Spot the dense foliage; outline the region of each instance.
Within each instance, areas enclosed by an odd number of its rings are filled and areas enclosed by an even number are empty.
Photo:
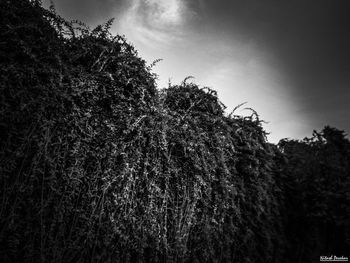
[[[253,110],[251,116],[226,115],[215,91],[185,82],[160,91],[155,86],[156,77],[130,44],[122,36],[113,36],[108,32],[112,21],[91,30],[78,21],[67,22],[54,12],[42,8],[39,1],[0,1],[0,137],[0,262],[277,262],[295,262],[295,250],[299,257],[312,260],[319,257],[321,252],[344,253],[349,246],[349,142],[339,130],[328,128],[312,139],[305,141],[282,141],[278,147],[268,143],[258,115]]]
[[[313,137],[304,139],[303,141],[283,140],[278,144],[288,160],[288,164],[284,169],[285,178],[286,214],[288,218],[286,229],[290,243],[290,257],[295,256],[295,262],[315,262],[315,258],[321,255],[349,255],[350,247],[350,142],[345,136],[343,132],[327,126],[320,133],[314,132]]]

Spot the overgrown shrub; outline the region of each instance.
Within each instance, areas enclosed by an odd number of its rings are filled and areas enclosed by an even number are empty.
[[[0,75],[1,79],[0,88],[0,177],[0,262],[278,262],[284,262],[288,243],[285,234],[285,224],[291,229],[287,213],[289,208],[293,208],[294,194],[300,195],[299,187],[293,176],[300,171],[300,177],[304,177],[298,162],[293,162],[292,141],[278,147],[268,143],[258,115],[253,110],[251,116],[226,115],[215,91],[185,82],[160,91],[155,86],[156,77],[130,44],[121,36],[113,36],[108,32],[112,21],[91,30],[79,22],[67,22],[54,12],[43,9],[38,1],[0,1]],[[300,143],[303,149],[313,152],[318,147]],[[342,163],[328,169],[337,169],[350,160],[344,159]],[[349,218],[340,213],[337,222]],[[314,178],[319,170],[310,172]],[[349,226],[343,222],[340,229]],[[289,240],[293,247],[296,241]],[[302,239],[301,232],[297,238]]]
[[[286,215],[288,219],[286,229],[290,246],[288,258],[294,257],[296,262],[315,262],[321,256],[335,255],[339,257],[348,255],[350,247],[350,197],[349,193],[350,181],[350,142],[345,136],[343,131],[327,126],[320,132],[314,132],[313,137],[306,138],[302,141],[290,140],[283,140],[278,144],[288,161],[284,168],[284,179],[286,202]]]

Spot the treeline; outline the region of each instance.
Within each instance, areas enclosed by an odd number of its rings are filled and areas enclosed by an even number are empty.
[[[52,10],[42,9],[40,1],[0,1],[0,137],[0,262],[316,262],[323,255],[347,255],[350,245],[350,143],[342,131],[328,127],[304,141],[284,140],[277,145],[268,143],[258,115],[254,111],[247,117],[226,114],[214,91],[185,81],[162,90],[156,89],[156,77],[146,63],[123,37],[111,35],[109,31],[112,21],[91,30],[79,22],[67,22]]]

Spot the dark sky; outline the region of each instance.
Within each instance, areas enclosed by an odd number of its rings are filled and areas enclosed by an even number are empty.
[[[159,63],[155,71],[159,74],[159,84],[162,88],[170,77],[175,83],[190,75],[196,76],[196,83],[217,89],[221,100],[231,109],[241,102],[248,101],[248,105],[258,111],[263,119],[269,122],[265,128],[271,132],[270,140],[275,142],[284,137],[300,138],[311,135],[313,129],[319,129],[328,124],[350,133],[350,1],[346,0],[240,0],[87,0],[55,0],[57,12],[69,19],[78,19],[90,25],[101,23],[112,17],[117,18],[112,32],[124,34],[136,47],[142,56],[151,63],[153,59],[164,58],[163,62]]]

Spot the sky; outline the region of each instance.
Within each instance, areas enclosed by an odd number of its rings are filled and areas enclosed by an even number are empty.
[[[133,45],[141,56],[150,64],[157,59],[163,59],[154,68],[154,72],[158,74],[158,88],[167,87],[169,82],[177,84],[188,76],[193,76],[192,81],[202,87],[209,87],[216,90],[220,99],[227,107],[228,113],[239,104],[246,102],[245,106],[253,108],[267,124],[262,124],[267,132],[269,141],[275,143],[284,138],[300,139],[311,136],[313,130],[320,130],[327,124],[350,133],[350,1],[345,0],[165,0],[54,0],[54,4],[57,12],[63,17],[69,20],[77,19],[92,27],[105,22],[111,18],[116,18],[111,30],[115,34],[124,35]],[[235,112],[244,115],[251,113],[242,107]],[[42,0],[45,7],[50,4],[50,0]]]

